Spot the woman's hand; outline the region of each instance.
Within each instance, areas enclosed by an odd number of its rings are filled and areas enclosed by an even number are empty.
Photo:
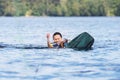
[[[48,42],[50,41],[50,33],[47,33],[46,37]]]
[[[53,45],[51,45],[50,40],[50,33],[47,33],[46,36],[47,40],[47,44],[50,49],[51,47],[52,49]]]
[[[46,33],[48,34],[46,36],[48,40],[50,37],[50,33]]]
[[[64,41],[59,41],[57,44],[62,48],[64,48]]]
[[[68,39],[64,39],[64,40],[60,42],[61,49],[62,48],[66,47],[64,45],[65,42],[66,44],[68,41]]]
[[[65,43],[66,42],[67,44],[68,40],[69,39],[64,39],[63,42]]]

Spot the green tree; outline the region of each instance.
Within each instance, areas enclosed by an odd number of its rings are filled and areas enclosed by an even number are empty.
[[[5,9],[4,5],[4,1],[0,0],[0,16],[4,15],[4,7]]]
[[[120,16],[120,1],[118,0],[0,0],[0,16],[23,16],[28,15],[33,16],[31,15],[36,16]]]

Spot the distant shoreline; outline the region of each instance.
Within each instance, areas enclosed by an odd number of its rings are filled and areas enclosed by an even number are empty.
[[[1,17],[29,17],[27,18],[32,17],[120,17],[120,16],[0,16]]]

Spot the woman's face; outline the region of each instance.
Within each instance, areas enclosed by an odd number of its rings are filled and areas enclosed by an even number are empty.
[[[53,38],[54,42],[57,43],[61,42],[62,41],[62,37],[59,35],[55,35]]]

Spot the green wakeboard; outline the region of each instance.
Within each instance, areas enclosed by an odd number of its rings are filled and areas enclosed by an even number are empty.
[[[92,46],[94,42],[94,38],[88,33],[86,32],[84,32],[80,34],[69,42],[67,46],[69,47],[67,48],[71,48],[79,50],[87,50],[91,49]]]

